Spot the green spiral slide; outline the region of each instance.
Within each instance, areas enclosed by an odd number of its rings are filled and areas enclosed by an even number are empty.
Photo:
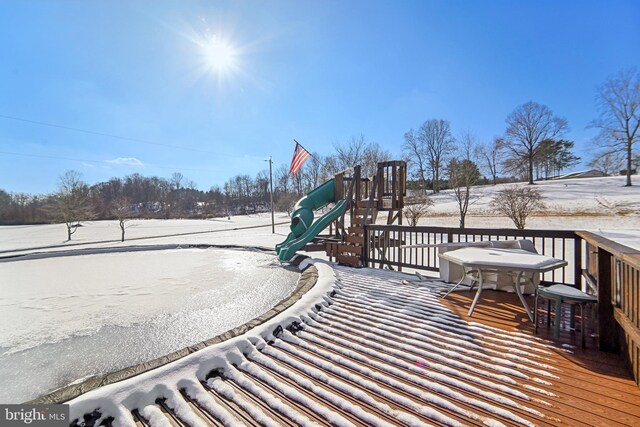
[[[286,261],[291,260],[297,251],[309,242],[332,222],[343,214],[346,208],[347,200],[339,200],[333,208],[314,221],[314,211],[319,209],[335,201],[335,193],[334,180],[331,179],[311,191],[297,202],[291,216],[292,220],[290,226],[291,232],[284,241],[275,247],[279,259]]]

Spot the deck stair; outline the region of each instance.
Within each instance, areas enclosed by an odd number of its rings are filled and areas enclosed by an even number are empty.
[[[336,245],[334,255],[338,263],[353,267],[362,267],[362,256],[365,250],[364,243],[365,236],[363,224],[374,224],[377,213],[375,209],[368,207],[369,203],[368,200],[360,200],[355,202],[355,206],[352,210],[350,221],[351,224],[345,231],[342,242]],[[372,206],[376,204],[374,199]]]

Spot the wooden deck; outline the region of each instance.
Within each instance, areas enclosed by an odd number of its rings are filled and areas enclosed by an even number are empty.
[[[562,420],[564,425],[640,425],[640,391],[621,355],[597,351],[597,340],[592,329],[590,318],[586,318],[586,348],[582,350],[580,330],[570,331],[568,321],[569,315],[568,310],[563,311],[561,336],[556,341],[553,336],[553,327],[546,324],[546,305],[540,313],[538,336],[547,340],[556,347],[549,356],[549,362],[560,368],[562,373],[553,382],[553,391],[557,396],[548,401],[555,406],[544,411],[548,415]],[[448,308],[466,321],[475,322],[506,331],[516,331],[533,335],[534,325],[528,321],[526,314],[515,294],[492,291],[484,291],[472,317],[467,316],[467,312],[475,293],[463,292],[452,293],[443,303]],[[528,301],[533,308],[533,298],[529,296]],[[570,347],[570,352],[566,352],[566,347]]]
[[[284,325],[265,341],[254,340],[239,353],[220,363],[198,382],[184,380],[184,388],[164,391],[153,403],[140,407],[119,407],[120,418],[104,420],[104,424],[155,425],[227,425],[242,424],[255,426],[300,425],[380,426],[385,425],[446,425],[571,426],[640,425],[640,391],[629,375],[619,356],[593,350],[593,342],[585,352],[580,349],[579,334],[565,333],[557,343],[548,340],[549,336],[532,337],[532,326],[514,294],[485,292],[472,318],[465,317],[472,295],[466,292],[452,294],[444,303],[438,296],[441,285],[436,282],[416,284],[402,282],[410,276],[388,271],[335,267],[338,288],[328,299],[329,305],[320,306],[293,324]],[[129,382],[122,390],[136,390]]]

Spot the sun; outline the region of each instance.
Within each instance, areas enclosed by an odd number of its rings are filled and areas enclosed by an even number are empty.
[[[237,66],[238,50],[229,42],[213,34],[206,42],[204,46],[204,53],[208,67],[213,71],[217,73],[224,74],[233,71]]]

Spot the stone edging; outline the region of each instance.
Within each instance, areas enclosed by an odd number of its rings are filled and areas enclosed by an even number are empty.
[[[293,293],[264,314],[244,324],[209,339],[158,358],[130,367],[103,375],[92,377],[78,384],[74,384],[64,387],[46,395],[37,398],[27,403],[36,404],[63,403],[71,400],[83,394],[100,387],[118,382],[135,376],[167,364],[207,347],[211,346],[241,335],[271,319],[293,305],[297,301],[316,284],[318,277],[318,269],[310,263],[305,269],[301,271],[297,286]],[[298,255],[291,263],[298,267],[307,256]]]

